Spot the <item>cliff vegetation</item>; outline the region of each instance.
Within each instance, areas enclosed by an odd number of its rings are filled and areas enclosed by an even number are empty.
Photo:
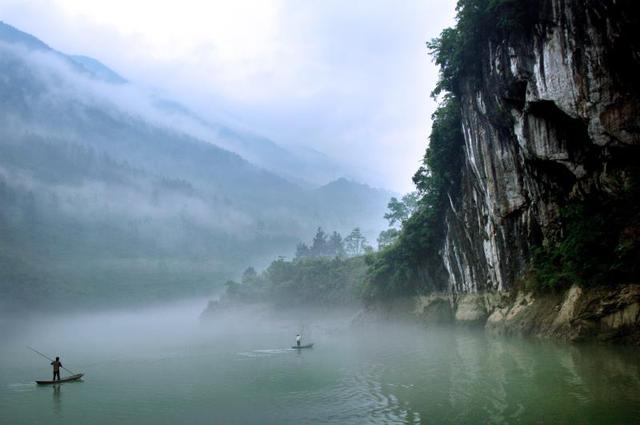
[[[633,283],[638,277],[640,222],[638,152],[637,87],[628,71],[640,67],[632,52],[637,44],[632,34],[633,20],[625,12],[631,4],[586,1],[480,0],[458,0],[456,25],[427,44],[441,75],[432,95],[442,100],[434,115],[428,148],[414,180],[419,198],[414,214],[404,222],[393,243],[367,258],[368,269],[364,292],[366,301],[373,301],[442,291],[460,293],[524,287],[538,291],[566,289],[575,283],[584,287]]]

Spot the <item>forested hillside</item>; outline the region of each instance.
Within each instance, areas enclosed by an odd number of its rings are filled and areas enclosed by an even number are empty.
[[[266,265],[275,255],[291,255],[299,238],[321,225],[345,231],[360,224],[369,235],[378,232],[389,193],[343,179],[324,187],[299,186],[290,179],[258,167],[236,153],[220,148],[217,142],[228,146],[259,145],[260,140],[228,129],[219,138],[201,139],[186,127],[177,125],[155,99],[146,98],[121,76],[90,57],[63,55],[40,41],[5,24],[0,24],[0,220],[0,290],[9,304],[59,304],[81,299],[85,305],[206,294],[249,264]],[[265,138],[263,145],[267,150],[283,152]],[[172,115],[180,107],[172,103]]]

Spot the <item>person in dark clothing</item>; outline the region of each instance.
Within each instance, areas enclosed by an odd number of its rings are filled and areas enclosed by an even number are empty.
[[[60,369],[62,366],[59,357],[56,357],[55,361],[51,362],[51,364],[53,367],[53,380],[55,381],[57,376],[57,379],[59,382],[60,378]]]

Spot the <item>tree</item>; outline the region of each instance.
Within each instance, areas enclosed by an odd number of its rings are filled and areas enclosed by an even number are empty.
[[[456,8],[456,27],[444,29],[440,36],[426,43],[431,55],[440,69],[439,81],[433,91],[432,96],[449,93],[457,96],[460,92],[460,81],[478,80],[482,71],[481,60],[486,53],[487,41],[513,37],[514,34],[529,34],[540,17],[540,2],[536,0],[458,0]]]
[[[359,227],[356,227],[345,239],[345,249],[347,254],[352,256],[356,256],[361,255],[365,252],[365,247],[367,246],[367,242],[366,238],[362,235]]]
[[[316,234],[314,237],[310,251],[311,256],[323,256],[327,254],[327,235],[320,226],[318,228]]]
[[[258,276],[256,271],[253,267],[249,266],[243,273],[241,281],[244,284],[252,284],[256,282]]]
[[[310,250],[308,246],[304,243],[298,243],[296,247],[296,255],[295,253],[296,258],[301,258],[310,256]]]
[[[338,232],[334,231],[329,238],[328,243],[328,254],[332,256],[341,257],[345,255],[345,250],[344,243],[342,237]]]
[[[395,197],[391,198],[387,206],[390,211],[383,216],[389,221],[389,226],[392,227],[399,223],[400,227],[413,214],[418,206],[419,196],[417,192],[411,192],[406,194],[399,200]]]
[[[390,228],[390,229],[382,231],[379,235],[377,239],[378,245],[378,249],[380,250],[390,245],[397,240],[400,234],[399,230],[394,228]]]
[[[226,289],[225,292],[227,296],[231,299],[237,299],[241,298],[241,285],[238,283],[232,280],[228,280],[225,284]]]
[[[370,259],[369,269],[365,281],[365,298],[372,300],[443,289],[446,281],[441,272],[444,268],[439,252],[442,246],[446,232],[445,220],[450,194],[455,195],[459,188],[463,157],[464,138],[462,132],[459,102],[455,96],[450,95],[445,97],[433,116],[432,130],[429,138],[430,142],[421,166],[413,178],[420,199],[416,208],[402,221],[407,212],[405,203],[397,200],[391,206],[388,219],[400,221],[402,227],[396,241],[383,249]]]

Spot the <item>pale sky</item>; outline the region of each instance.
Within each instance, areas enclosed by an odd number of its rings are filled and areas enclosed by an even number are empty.
[[[318,150],[349,167],[351,177],[372,185],[402,192],[413,190],[411,179],[424,153],[435,103],[428,95],[437,81],[437,70],[428,55],[425,43],[453,23],[455,0],[352,0],[243,0],[225,1],[171,0],[0,0],[0,19],[41,39],[52,47],[66,53],[92,56],[139,85],[160,90],[206,116],[227,121],[271,138],[279,144],[303,146]]]

